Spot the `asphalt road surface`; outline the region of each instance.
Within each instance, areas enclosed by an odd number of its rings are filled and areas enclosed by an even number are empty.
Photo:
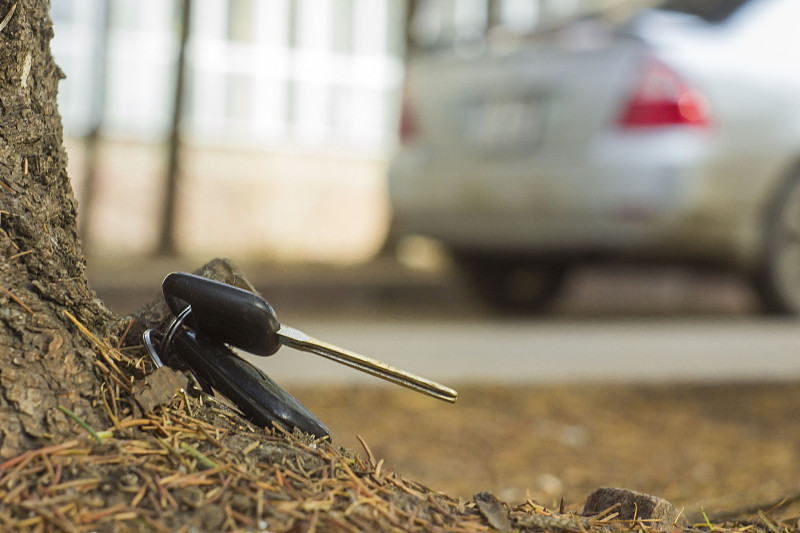
[[[670,319],[618,319],[589,321],[572,319],[503,321],[479,319],[457,321],[420,319],[382,321],[334,319],[295,320],[289,324],[315,337],[388,363],[408,371],[448,384],[496,381],[515,383],[548,383],[576,381],[613,382],[683,382],[789,380],[800,378],[800,322],[756,317],[708,318],[691,317]],[[311,384],[384,383],[377,379],[314,355],[284,347],[271,357],[249,359],[282,384]]]
[[[753,296],[738,280],[713,273],[699,273],[673,269],[591,269],[579,274],[551,313],[537,318],[508,320],[483,310],[451,273],[416,274],[380,262],[360,269],[290,268],[268,270],[244,269],[276,310],[281,321],[315,337],[446,384],[497,381],[533,384],[570,381],[637,382],[751,380],[790,380],[800,378],[800,320],[771,318],[758,314]],[[272,357],[250,359],[281,384],[383,384],[380,380],[316,356],[284,347]],[[96,270],[92,279],[100,297],[119,312],[131,312],[155,295],[165,271],[190,269],[181,265],[156,265],[150,268],[126,266]]]

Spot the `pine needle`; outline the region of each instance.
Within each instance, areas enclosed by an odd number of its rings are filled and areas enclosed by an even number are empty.
[[[7,14],[1,22],[0,20],[0,31],[2,31],[6,26],[10,20],[14,13],[17,7],[17,3],[14,3],[13,5]]]
[[[83,419],[67,408],[61,405],[57,405],[59,409],[76,422],[92,436],[97,442],[102,443],[104,442],[104,438],[87,423]]]
[[[218,464],[201,453],[196,449],[190,445],[186,443],[182,443],[180,448],[187,452],[194,457],[207,466],[214,468],[218,467]]]

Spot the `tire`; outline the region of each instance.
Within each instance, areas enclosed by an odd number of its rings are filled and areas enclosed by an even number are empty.
[[[502,313],[519,314],[532,314],[544,311],[560,293],[568,274],[568,268],[564,265],[537,265],[519,261],[469,257],[457,258],[458,264],[462,267],[479,298],[495,310]]]
[[[768,216],[766,230],[762,264],[757,276],[755,285],[766,311],[774,314],[793,315],[800,315],[800,170],[796,170],[793,176],[780,191]]]

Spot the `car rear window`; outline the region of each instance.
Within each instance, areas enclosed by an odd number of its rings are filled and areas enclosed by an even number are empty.
[[[710,23],[715,23],[724,22],[728,17],[745,4],[754,0],[667,0],[658,5],[658,9],[679,12],[696,15]]]

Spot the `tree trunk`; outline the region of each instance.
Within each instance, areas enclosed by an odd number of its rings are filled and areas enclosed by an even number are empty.
[[[85,276],[85,264],[76,227],[76,204],[66,171],[66,155],[62,145],[62,126],[56,103],[58,81],[65,77],[53,60],[49,46],[53,31],[48,11],[50,3],[34,0],[0,0],[0,17],[5,23],[0,33],[0,253],[2,257],[0,264],[0,357],[0,456],[7,457],[29,448],[44,445],[55,435],[68,435],[73,426],[57,406],[63,405],[85,419],[89,424],[108,425],[100,409],[93,407],[101,382],[96,371],[96,359],[87,339],[79,334],[68,313],[102,339],[114,317],[91,292]]]

